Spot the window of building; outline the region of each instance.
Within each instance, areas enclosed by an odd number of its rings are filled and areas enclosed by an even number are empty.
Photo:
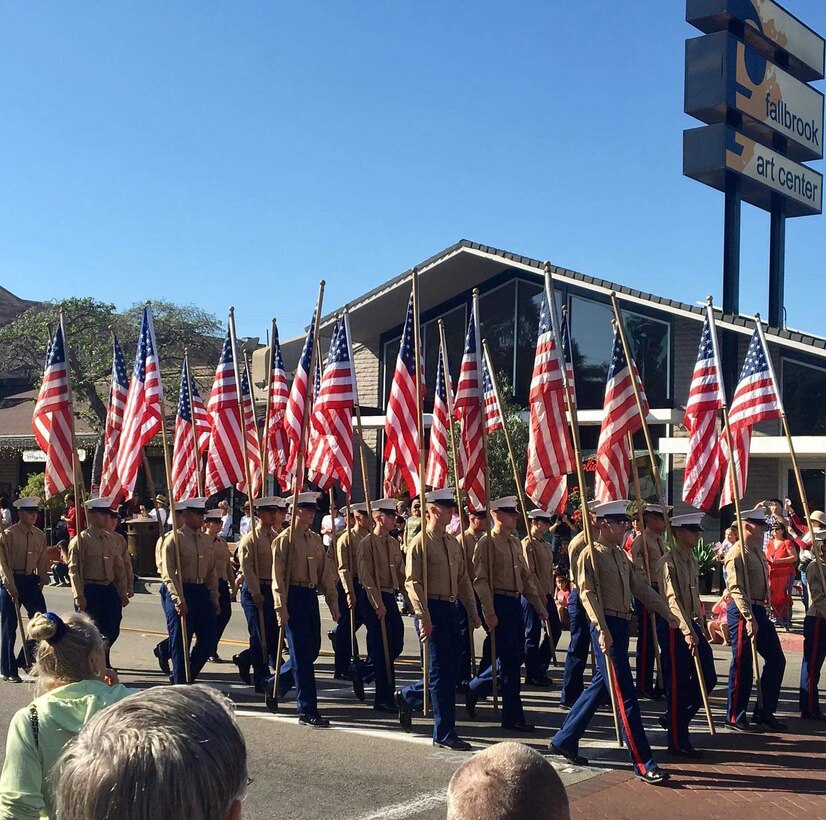
[[[515,279],[486,293],[479,298],[480,337],[487,341],[494,373],[498,377],[503,373],[508,377],[511,387],[513,383],[516,317],[516,300],[517,284]]]
[[[467,328],[467,312],[464,304],[439,317],[444,323],[445,340],[447,348],[447,357],[453,385],[457,385]],[[422,325],[426,381],[425,412],[430,412],[433,406],[440,342],[438,319],[433,319]]]
[[[809,510],[824,509],[826,505],[826,475],[823,469],[801,469],[801,476],[806,494]],[[790,469],[787,472],[787,484],[788,490],[787,495],[792,502],[793,508],[798,515],[803,518],[804,509],[800,497],[794,471]]]
[[[669,323],[627,311],[622,311],[623,323],[632,353],[640,373],[641,380],[651,407],[668,407],[670,397],[670,327]]]
[[[784,405],[792,435],[826,435],[826,370],[788,359],[782,359],[782,392]]]

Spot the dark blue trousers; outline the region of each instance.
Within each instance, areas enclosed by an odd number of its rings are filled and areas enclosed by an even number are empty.
[[[260,583],[260,592],[265,599],[261,610],[255,605],[246,581],[242,584],[240,599],[247,623],[249,636],[250,661],[253,669],[253,682],[256,687],[262,687],[270,674],[270,663],[274,663],[278,647],[279,629],[275,612],[272,588],[270,582]],[[263,614],[267,645],[266,650],[266,658],[262,651],[261,628],[261,612]]]
[[[727,608],[727,622],[730,630],[732,654],[729,675],[727,721],[731,723],[746,720],[753,682],[752,652],[744,621],[735,603],[731,602]],[[769,619],[764,606],[752,604],[752,609],[758,629],[756,637],[757,652],[764,660],[760,681],[764,715],[772,717],[776,711],[786,663],[774,625]]]
[[[226,580],[218,579],[220,612],[217,617],[217,626],[216,655],[217,653],[217,645],[220,640],[231,617],[232,612],[231,607],[231,596],[229,588],[229,584]]]
[[[818,685],[823,664],[826,657],[826,622],[823,618],[807,615],[804,620],[804,643],[799,692],[801,713],[817,714],[821,713],[819,699]]]
[[[548,631],[551,637],[550,641],[541,620],[533,607],[523,595],[520,600],[524,624],[525,662],[526,678],[541,679],[546,677],[554,651],[561,635],[561,625],[555,605],[549,595],[546,603],[548,614]]]
[[[385,658],[381,623],[366,592],[362,588],[359,602],[362,618],[367,627],[367,641],[369,654],[373,662],[372,668],[375,682],[374,706],[393,705],[394,699],[395,680],[388,680]],[[402,652],[404,641],[404,628],[402,618],[395,597],[393,593],[382,592],[382,600],[386,609],[385,622],[391,666]]]
[[[500,682],[500,692],[502,700],[502,725],[524,721],[524,714],[521,699],[521,668],[524,658],[524,634],[525,630],[520,598],[494,594],[494,607],[499,621],[495,631],[497,659],[497,670]],[[470,689],[481,699],[491,694],[493,686],[493,668],[489,666],[469,683]]]
[[[204,584],[184,583],[183,587],[184,597],[188,610],[186,621],[187,634],[190,642],[194,634],[196,640],[190,654],[190,664],[191,682],[194,682],[209,657],[214,653],[217,642],[217,620],[209,590]],[[172,663],[173,675],[173,684],[186,684],[184,658],[184,651],[189,651],[189,646],[184,648],[181,630],[181,620],[176,612],[172,598],[167,594],[162,600],[166,618],[169,641],[168,645]]]
[[[560,694],[560,703],[569,707],[573,705],[582,693],[584,688],[583,677],[587,662],[589,650],[591,644],[590,627],[587,614],[583,606],[580,602],[577,587],[572,587],[568,603],[570,639],[565,662],[562,688]]]
[[[9,677],[18,675],[18,667],[26,661],[22,652],[16,657],[14,651],[18,623],[13,600],[4,587],[0,587],[0,674]],[[18,592],[20,606],[25,609],[30,619],[36,613],[46,611],[46,605],[37,574],[27,575],[14,574],[14,582]],[[30,662],[34,662],[34,650],[35,642],[27,641]]]
[[[610,654],[621,730],[635,770],[639,773],[644,773],[657,766],[643,728],[634,681],[628,657],[629,637],[629,620],[606,615],[605,619],[613,639],[613,646]],[[590,626],[591,638],[596,664],[596,671],[590,685],[580,696],[572,707],[561,729],[557,732],[552,741],[558,748],[577,754],[579,742],[598,708],[611,703],[605,657],[599,646],[599,633],[595,626]]]
[[[120,598],[114,584],[104,584],[106,585],[84,584],[84,596],[86,600],[86,612],[93,620],[107,643],[106,656],[107,665],[109,665],[109,654],[113,645],[119,636],[123,609]]]
[[[650,612],[639,599],[633,597],[633,606],[637,617],[638,625],[636,669],[636,685],[638,694],[649,693],[653,691],[656,685],[655,662],[655,643],[656,633],[652,631]],[[655,612],[656,629],[659,631],[662,620]]]
[[[345,591],[340,580],[336,584],[338,596],[339,609],[341,617],[334,630],[333,642],[334,646],[334,675],[341,677],[349,676],[351,666],[357,653],[352,645],[352,637],[363,624],[363,617],[360,604],[362,586],[357,579],[353,579],[354,588],[356,597],[356,606],[352,613],[349,607]],[[351,616],[355,618],[355,631],[351,633]],[[394,600],[394,608],[398,608]]]
[[[317,593],[316,589],[307,587],[289,586],[287,605],[289,617],[286,627],[285,635],[290,655],[289,659],[282,665],[279,683],[279,697],[283,698],[294,685],[296,689],[296,706],[298,714],[318,715],[316,684],[313,665],[319,654],[321,646],[321,624]]]
[[[427,643],[430,702],[432,706],[434,719],[433,742],[443,742],[457,737],[455,726],[455,691],[458,680],[458,655],[457,648],[460,637],[458,612],[453,602],[429,599],[428,604],[433,630]],[[421,710],[423,706],[424,677],[404,688],[401,694],[414,710]]]
[[[469,621],[468,614],[463,604],[457,599],[455,603],[459,619],[460,630],[459,661],[459,681],[468,681],[473,677],[472,670],[471,650],[472,632],[469,626]]]
[[[681,631],[676,629],[671,629],[665,621],[661,620],[657,624],[667,702],[665,716],[668,726],[667,730],[669,747],[678,751],[690,749],[689,724],[702,706],[702,696],[692,655]],[[698,641],[697,651],[708,693],[718,684],[712,651],[699,626],[693,623],[693,629]]]

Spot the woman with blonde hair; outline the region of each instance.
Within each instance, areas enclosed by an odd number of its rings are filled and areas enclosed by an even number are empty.
[[[27,631],[28,639],[38,641],[36,659],[32,674],[36,677],[34,701],[13,715],[8,731],[5,758],[0,779],[0,818],[22,820],[48,817],[52,812],[52,795],[48,780],[52,768],[67,743],[73,739],[90,717],[103,708],[132,694],[132,690],[118,684],[115,673],[105,666],[105,643],[93,621],[85,613],[74,613],[61,617],[52,612],[37,613],[29,622]]]

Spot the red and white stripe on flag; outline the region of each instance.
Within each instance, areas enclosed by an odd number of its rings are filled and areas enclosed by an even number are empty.
[[[172,473],[173,497],[177,500],[185,500],[198,496],[198,474],[202,469],[201,456],[209,444],[210,425],[204,405],[189,369],[186,357],[183,363],[175,423],[173,447]],[[192,407],[190,403],[190,391],[192,396]],[[193,427],[193,415],[196,422]]]
[[[288,398],[284,418],[284,428],[289,444],[289,452],[285,469],[286,484],[290,484],[297,468],[299,450],[304,442],[300,442],[304,415],[308,400],[313,347],[314,343],[315,313],[314,313],[302,351],[301,356],[295,371],[293,381]],[[308,434],[307,425],[305,429],[304,437],[306,442]]]
[[[429,445],[425,476],[425,484],[434,489],[441,489],[447,487],[449,470],[448,465],[448,439],[449,433],[448,400],[449,381],[445,378],[444,361],[444,351],[441,346],[437,368],[433,411],[429,437]]]
[[[461,426],[461,444],[460,451],[461,475],[460,486],[466,492],[469,510],[484,510],[486,502],[486,475],[484,459],[484,411],[482,403],[481,366],[477,342],[474,316],[471,312],[454,405],[454,413]]]
[[[272,344],[272,364],[270,378],[269,417],[266,424],[267,438],[267,457],[269,470],[276,478],[283,492],[287,487],[287,466],[289,443],[284,424],[289,392],[278,335],[277,326],[275,326]]]
[[[489,370],[487,358],[483,356],[482,360],[485,431],[486,435],[490,435],[495,432],[504,429],[504,422],[501,408],[497,399],[496,391],[494,389],[492,375]]]
[[[241,378],[241,391],[244,414],[244,433],[246,440],[246,448],[249,465],[249,472],[252,485],[251,494],[248,489],[246,472],[241,480],[236,484],[236,488],[240,491],[255,498],[260,496],[263,480],[261,454],[257,423],[246,364],[244,361]]]
[[[48,347],[43,380],[41,384],[32,419],[33,432],[38,444],[46,455],[45,476],[45,494],[48,499],[73,485],[72,419],[70,414],[66,348],[62,330],[59,325]]]
[[[117,459],[117,470],[125,495],[130,498],[134,491],[138,471],[142,463],[143,448],[161,429],[162,420],[161,411],[162,388],[151,308],[148,304],[143,310],[138,345],[124,413],[123,425]]]
[[[117,471],[117,457],[122,430],[129,383],[123,353],[117,337],[113,335],[113,363],[104,434],[104,446],[99,493],[100,497],[108,498],[113,505],[117,504],[122,495],[122,486]]]

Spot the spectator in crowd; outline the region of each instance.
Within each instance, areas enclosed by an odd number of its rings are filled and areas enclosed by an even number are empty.
[[[570,577],[570,568],[569,543],[563,540],[560,544],[559,550],[554,555],[554,570],[555,574]]]
[[[766,544],[766,558],[769,568],[769,584],[772,616],[788,630],[791,625],[792,603],[791,591],[798,563],[797,547],[789,537],[788,529],[784,521],[777,521],[771,525],[769,540]]]
[[[635,516],[631,522],[631,527],[626,534],[623,540],[622,547],[628,556],[631,557],[632,551],[632,545],[634,541],[640,533],[640,521],[639,516]]]
[[[764,536],[764,551],[771,536],[771,529],[777,523],[786,523],[783,503],[777,498],[767,500],[762,502],[762,506],[766,509],[766,528]]]
[[[712,608],[712,619],[708,621],[708,626],[711,644],[723,644],[727,646],[731,645],[730,633],[728,625],[726,612],[728,605],[731,601],[731,596],[728,590],[724,590],[720,599],[716,602]]]
[[[160,523],[160,529],[165,532],[172,528],[167,526],[168,514],[168,501],[165,495],[159,493],[155,497],[153,507],[148,511],[143,507],[141,507],[141,513]]]
[[[223,500],[218,503],[218,508],[221,512],[221,528],[219,536],[225,540],[229,540],[232,532],[233,518],[227,501]]]
[[[0,778],[0,818],[19,820],[35,819],[53,814],[53,803],[49,777],[53,766],[63,749],[94,713],[131,694],[130,690],[117,683],[115,673],[105,668],[104,640],[91,618],[82,613],[73,613],[62,617],[49,612],[35,614],[28,624],[28,638],[39,641],[33,673],[37,680],[35,701],[14,714],[9,727],[4,764]]]
[[[417,496],[411,503],[411,511],[404,524],[403,537],[403,545],[406,549],[415,535],[419,533],[421,529],[421,509],[420,500]]]
[[[571,588],[569,579],[566,575],[558,574],[555,577],[555,584],[554,599],[562,626],[568,629],[570,625],[568,610],[568,603],[570,596]]]
[[[727,579],[727,571],[725,565],[725,559],[728,553],[733,546],[738,541],[739,537],[738,531],[736,526],[731,526],[726,529],[723,540],[717,543],[713,548],[715,555],[715,560],[722,565],[723,582],[726,583]]]
[[[154,688],[135,694],[94,717],[68,748],[55,766],[54,789],[58,820],[105,818],[112,820],[178,820],[183,817],[201,820],[237,820],[241,815],[241,804],[249,782],[245,741],[233,715],[231,701],[210,687],[196,685]]]
[[[74,492],[70,490],[67,494],[65,499],[66,509],[66,514],[60,518],[65,523],[68,533],[69,540],[75,537],[79,532],[84,530],[87,526],[85,512],[82,505],[78,506],[75,502],[75,497]]]
[[[0,529],[5,529],[13,524],[13,517],[8,498],[5,495],[0,498]]]
[[[240,520],[239,527],[239,536],[242,537],[250,532],[252,527],[252,520],[250,514],[250,504],[247,500],[243,505],[243,514]]]
[[[333,530],[337,534],[341,534],[345,528],[345,520],[344,516],[340,510],[332,509],[322,517],[320,532],[325,549],[328,550],[332,542],[333,534]]]
[[[563,784],[554,768],[542,755],[522,744],[511,742],[502,742],[494,745],[475,755],[459,767],[450,780],[447,797],[447,820],[563,820],[570,818],[568,798]]]

